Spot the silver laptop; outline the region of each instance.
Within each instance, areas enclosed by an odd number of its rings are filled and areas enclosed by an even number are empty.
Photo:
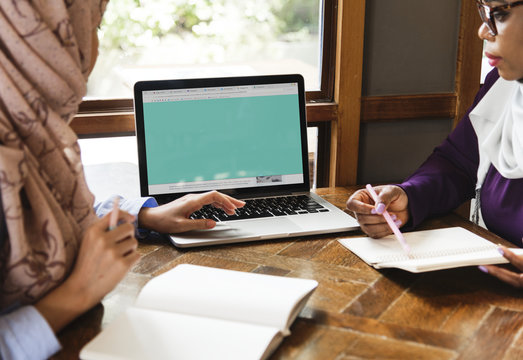
[[[150,81],[137,82],[134,88],[135,111],[141,195],[155,197],[159,203],[165,203],[189,193],[217,190],[246,201],[246,206],[230,217],[221,210],[208,206],[190,216],[193,218],[211,218],[218,222],[214,229],[187,232],[170,236],[172,243],[179,247],[189,247],[348,231],[359,228],[355,219],[310,191],[307,142],[304,81],[301,75],[260,76]]]

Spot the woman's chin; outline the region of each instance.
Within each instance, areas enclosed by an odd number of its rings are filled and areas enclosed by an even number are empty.
[[[498,72],[500,76],[504,79],[508,81],[517,81],[522,82],[523,80],[523,73],[518,73],[511,71],[504,70],[503,68],[498,68]]]

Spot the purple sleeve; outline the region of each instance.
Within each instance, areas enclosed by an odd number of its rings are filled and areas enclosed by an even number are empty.
[[[403,188],[407,194],[409,202],[409,211],[411,219],[406,228],[415,227],[428,217],[449,212],[468,200],[474,197],[477,178],[477,170],[479,162],[479,155],[477,137],[470,121],[469,114],[499,77],[498,73],[495,68],[487,77],[484,84],[476,96],[474,102],[464,117],[443,143],[439,145],[423,164],[399,186]]]

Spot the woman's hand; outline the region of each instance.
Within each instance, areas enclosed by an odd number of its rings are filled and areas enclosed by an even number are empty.
[[[135,217],[122,210],[118,210],[118,226],[112,230],[108,231],[111,213],[108,214],[88,229],[83,239],[73,272],[68,280],[81,284],[91,299],[92,305],[98,303],[125,275],[128,271],[139,259],[139,255],[136,251],[138,243],[134,236],[135,230],[133,223]]]
[[[113,289],[140,257],[136,250],[137,246],[137,241],[134,236],[133,216],[120,210],[118,214],[119,225],[114,230],[108,231],[110,214],[106,215],[91,226],[84,235],[72,272],[64,282],[37,302],[35,306],[48,322],[55,332],[58,331],[78,316],[100,302],[103,297]]]
[[[514,272],[497,266],[491,265],[479,266],[480,270],[487,273],[492,275],[509,284],[517,288],[523,288],[523,256],[519,256],[515,254],[507,248],[503,246],[499,246],[498,250],[500,251],[505,258],[509,260],[510,263],[520,270],[520,273]]]
[[[215,207],[223,209],[227,214],[232,215],[235,213],[235,209],[244,206],[245,202],[233,198],[227,195],[214,191],[198,194],[190,194],[182,197],[167,204],[153,208],[142,208],[138,216],[139,226],[145,228],[157,231],[161,233],[173,233],[182,232],[199,229],[211,229],[216,225],[216,221],[209,219],[191,219],[189,218],[192,213],[202,208],[204,205],[211,204]]]
[[[392,218],[400,228],[403,225],[409,220],[408,205],[408,198],[405,192],[400,187],[391,185],[373,187],[378,195],[378,202],[375,204],[369,192],[365,189],[357,190],[348,200],[346,204],[347,210],[353,212],[363,231],[368,235],[374,238],[379,238],[393,233],[382,214],[386,210],[389,212]]]

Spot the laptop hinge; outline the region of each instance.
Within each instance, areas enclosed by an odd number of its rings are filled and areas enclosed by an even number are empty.
[[[306,195],[310,193],[306,191],[274,191],[272,192],[266,191],[262,193],[253,193],[235,194],[236,197],[240,199],[251,198],[262,198],[279,196],[300,195]]]

